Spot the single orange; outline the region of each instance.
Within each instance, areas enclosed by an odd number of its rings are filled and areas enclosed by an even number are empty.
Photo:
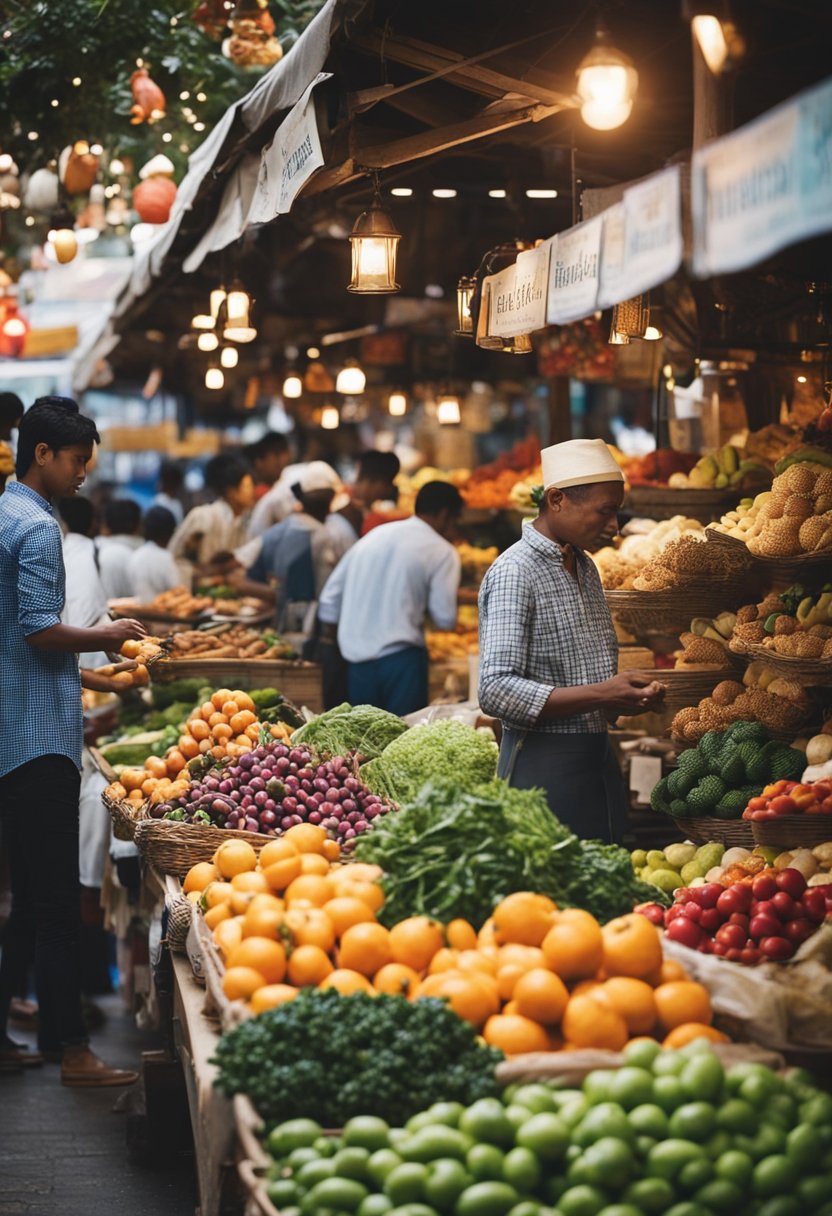
[[[302,873],[302,860],[300,854],[295,851],[293,855],[288,855],[282,859],[267,863],[262,863],[264,876],[270,888],[276,891],[284,892]]]
[[[384,904],[384,893],[380,885],[374,882],[347,881],[343,880],[339,881],[336,876],[335,883],[337,896],[344,895],[361,900],[376,914]]]
[[[519,1014],[497,1014],[487,1020],[482,1032],[483,1037],[489,1045],[499,1048],[508,1056],[529,1052],[548,1051],[552,1049],[552,1040],[542,1025]]]
[[[603,960],[603,939],[601,929],[596,919],[587,912],[580,909],[566,909],[556,913],[552,924],[542,944],[547,966],[564,980],[587,978],[596,974]]]
[[[449,947],[458,950],[474,950],[478,947],[477,934],[473,927],[468,921],[461,918],[456,918],[448,923],[446,927],[446,937]]]
[[[383,967],[393,961],[389,931],[383,926],[375,922],[351,924],[341,935],[338,957],[339,967],[357,971],[368,977],[372,977]]]
[[[514,943],[510,943],[499,947],[497,957],[499,968],[509,965],[516,965],[525,970],[547,966],[545,954],[541,948]]]
[[[602,929],[603,945],[603,966],[608,976],[630,976],[644,979],[662,965],[661,943],[658,931],[645,917],[638,913],[631,913],[608,922]]]
[[[657,1018],[657,1010],[653,990],[646,981],[630,977],[618,976],[606,980],[601,987],[615,1010],[624,1020],[631,1035],[640,1035],[647,1034],[654,1028]]]
[[[718,1043],[730,1042],[729,1037],[708,1024],[696,1022],[681,1023],[670,1031],[662,1042],[662,1047],[666,1049],[678,1049],[697,1039],[702,1038]]]
[[[556,906],[548,897],[531,892],[515,892],[502,900],[494,910],[493,917],[497,944],[512,942],[534,946],[540,946],[551,925]]]
[[[358,972],[349,969],[339,968],[329,973],[319,985],[320,989],[334,989],[344,996],[349,996],[356,992],[366,992],[375,996],[375,990],[367,977]]]
[[[284,912],[278,908],[254,907],[256,896],[243,915],[242,938],[257,937],[263,937],[278,940],[284,921]]]
[[[375,922],[375,915],[364,902],[348,896],[340,896],[330,900],[324,905],[323,910],[329,917],[334,926],[337,938],[341,938],[348,928],[361,923]]]
[[[318,946],[314,945],[305,945],[297,947],[291,954],[288,963],[288,980],[297,987],[311,986],[316,987],[330,974],[334,971],[334,967],[327,953]]]
[[[691,976],[680,962],[669,958],[664,958],[657,974],[657,981],[656,986],[674,981],[685,980],[690,980]]]
[[[481,1027],[489,1017],[499,1012],[500,1002],[498,994],[487,982],[488,977],[472,972],[447,971],[436,976],[439,981],[437,995],[445,999],[457,1015],[477,1028]]]
[[[240,965],[227,968],[222,980],[222,987],[225,994],[230,1000],[240,999],[247,1000],[260,988],[264,987],[265,981],[261,973],[249,966]]]
[[[420,978],[417,972],[404,964],[392,962],[385,965],[373,976],[373,986],[378,992],[390,995],[404,995],[411,1000],[420,982]]]
[[[579,1048],[607,1048],[614,1051],[621,1051],[630,1038],[625,1021],[605,998],[599,997],[597,991],[584,994],[571,996],[562,1017],[561,1028],[564,1038]]]
[[[712,1011],[710,997],[707,989],[697,981],[671,981],[656,988],[653,993],[657,1012],[659,1025],[667,1032],[686,1023],[694,1023],[710,1024],[712,1020]]]
[[[502,1000],[507,1001],[511,1000],[517,982],[522,975],[526,973],[526,969],[516,964],[508,964],[499,968],[497,975],[498,991]]]
[[[449,947],[442,947],[434,955],[430,962],[428,969],[428,974],[435,974],[457,969],[457,962],[460,952]]]
[[[339,874],[349,877],[351,881],[366,882],[376,882],[383,877],[383,872],[380,866],[373,863],[349,862],[340,868]]]
[[[229,953],[227,962],[229,969],[239,966],[253,968],[261,974],[265,983],[278,983],[283,980],[286,972],[286,951],[281,943],[271,939],[253,936],[244,939],[235,947]]]
[[[257,855],[251,845],[241,840],[230,840],[222,843],[214,854],[213,860],[220,875],[225,878],[231,878],[241,873],[254,870],[257,863]]]
[[[543,968],[526,971],[518,980],[513,989],[512,999],[517,1005],[520,1014],[545,1025],[558,1023],[570,998],[569,993],[561,979],[553,972]]]
[[[192,891],[204,891],[208,886],[219,878],[219,873],[212,862],[198,862],[189,869],[183,881],[182,888],[186,894]]]
[[[214,928],[212,935],[212,939],[217,948],[225,961],[229,953],[235,946],[239,945],[242,939],[242,916],[224,920]]]
[[[244,871],[233,876],[230,881],[233,890],[237,892],[248,892],[254,894],[270,894],[272,889],[264,874],[258,870]]]
[[[424,916],[414,916],[400,922],[390,930],[390,943],[394,961],[403,963],[418,971],[425,970],[434,956],[443,946],[443,927],[436,921]]]
[[[221,880],[217,880],[210,883],[203,892],[204,904],[207,909],[212,908],[221,903],[230,903],[231,898],[234,890],[230,883]]]
[[[273,984],[260,987],[253,993],[250,999],[250,1006],[253,1014],[259,1014],[296,998],[298,994],[298,989],[286,984]]]
[[[302,874],[289,884],[284,893],[287,904],[290,905],[295,902],[304,902],[311,906],[321,907],[334,897],[334,885],[328,877],[311,874],[306,875]]]
[[[329,838],[324,842],[323,849],[323,855],[332,862],[336,862],[340,859],[341,850],[338,842]]]
[[[285,921],[296,946],[307,945],[315,945],[328,953],[334,948],[336,939],[335,927],[326,912],[318,908],[292,907],[286,912]]]
[[[325,829],[319,825],[307,823],[292,825],[284,834],[283,839],[291,844],[301,853],[309,853],[323,855],[323,847],[327,837]]]
[[[301,865],[301,874],[306,874],[327,875],[330,870],[330,864],[322,854],[312,853],[302,853],[300,857]]]
[[[479,949],[484,949],[499,946],[495,934],[495,926],[493,917],[486,920],[477,934],[477,945]]]
[[[264,872],[271,864],[291,858],[299,858],[299,851],[295,844],[284,836],[270,840],[261,850],[259,856],[259,866]]]

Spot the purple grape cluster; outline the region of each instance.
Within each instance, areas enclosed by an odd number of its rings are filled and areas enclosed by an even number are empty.
[[[391,805],[372,793],[355,776],[348,757],[334,757],[320,761],[306,748],[274,742],[262,745],[242,755],[231,765],[213,768],[193,782],[186,796],[152,806],[150,813],[156,818],[242,830],[275,836],[295,825],[305,822],[320,825],[345,848],[372,825],[374,818],[390,811]]]

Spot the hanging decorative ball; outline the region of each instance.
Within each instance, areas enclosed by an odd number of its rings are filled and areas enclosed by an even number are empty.
[[[175,170],[172,162],[165,154],[157,154],[140,169],[138,177],[143,181],[156,176],[171,177]]]
[[[158,84],[151,79],[146,68],[142,67],[131,73],[131,89],[135,104],[131,108],[131,124],[135,125],[145,122],[152,124],[165,116],[166,102],[165,96]]]
[[[220,40],[228,22],[228,11],[225,4],[225,0],[203,0],[194,11],[192,19],[199,29],[212,39]]]
[[[50,212],[57,206],[59,194],[59,180],[57,174],[46,168],[41,168],[32,173],[25,188],[23,200],[24,204],[29,210],[37,212]]]
[[[20,205],[20,186],[19,179],[14,175],[10,173],[0,174],[0,210],[11,209],[17,209]]]
[[[79,140],[62,151],[59,160],[59,175],[67,194],[72,195],[87,193],[96,180],[99,167],[99,156],[92,152],[86,140]]]
[[[64,264],[71,262],[76,256],[78,248],[78,242],[74,231],[69,228],[56,229],[51,237],[51,244],[58,262]]]
[[[133,191],[132,198],[133,207],[143,222],[155,224],[167,223],[177,192],[176,184],[167,176],[153,176],[140,183]]]
[[[229,17],[231,36],[222,43],[222,54],[240,67],[247,68],[268,67],[277,62],[283,55],[281,44],[274,35],[275,25],[264,0],[238,0]]]

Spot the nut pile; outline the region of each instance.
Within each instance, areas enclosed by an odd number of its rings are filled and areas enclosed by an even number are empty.
[[[779,655],[805,659],[832,659],[832,590],[824,590],[820,594],[802,596],[803,587],[796,587],[781,595],[772,594],[756,605],[745,605],[737,612],[737,620],[730,642],[730,649],[736,653],[747,653],[750,646],[759,645]]]
[[[715,529],[746,542],[749,551],[757,557],[788,557],[832,548],[832,469],[811,462],[793,464],[773,480],[771,490],[757,495],[750,504],[742,504],[724,516]]]
[[[649,531],[624,536],[618,548],[604,548],[592,556],[601,577],[602,585],[607,589],[633,589],[633,581],[645,565],[658,555],[664,548],[682,537],[705,540],[704,526],[697,520],[690,519],[682,515],[678,515],[656,524]]]
[[[668,545],[635,576],[632,583],[633,589],[641,591],[657,591],[677,589],[724,579],[736,574],[736,559],[724,546],[702,544],[692,536],[683,536]]]
[[[710,697],[705,698],[696,706],[684,708],[675,715],[671,725],[672,735],[695,744],[710,730],[726,730],[731,723],[740,720],[761,722],[768,730],[778,734],[795,732],[806,723],[811,713],[810,703],[802,686],[795,681],[779,678],[760,664],[751,664],[744,674],[742,684],[735,680],[723,680],[714,689]]]

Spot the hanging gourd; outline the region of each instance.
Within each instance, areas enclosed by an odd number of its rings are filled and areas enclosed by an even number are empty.
[[[281,58],[283,53],[279,40],[274,36],[275,30],[274,22],[268,10],[266,0],[239,0],[228,17],[232,35],[222,42],[222,54],[241,68],[255,68],[271,66]]]
[[[59,173],[65,192],[70,195],[76,195],[88,192],[96,179],[99,167],[99,156],[93,153],[86,140],[80,140],[63,149],[59,159]]]
[[[130,80],[134,104],[131,108],[131,124],[136,125],[146,121],[149,125],[154,123],[165,116],[166,104],[165,96],[158,84],[150,78],[146,68],[141,67],[132,73]]]
[[[170,216],[170,212],[177,193],[177,186],[170,178],[163,176],[153,176],[140,183],[133,191],[132,198],[133,207],[143,222],[154,224],[165,224]]]

